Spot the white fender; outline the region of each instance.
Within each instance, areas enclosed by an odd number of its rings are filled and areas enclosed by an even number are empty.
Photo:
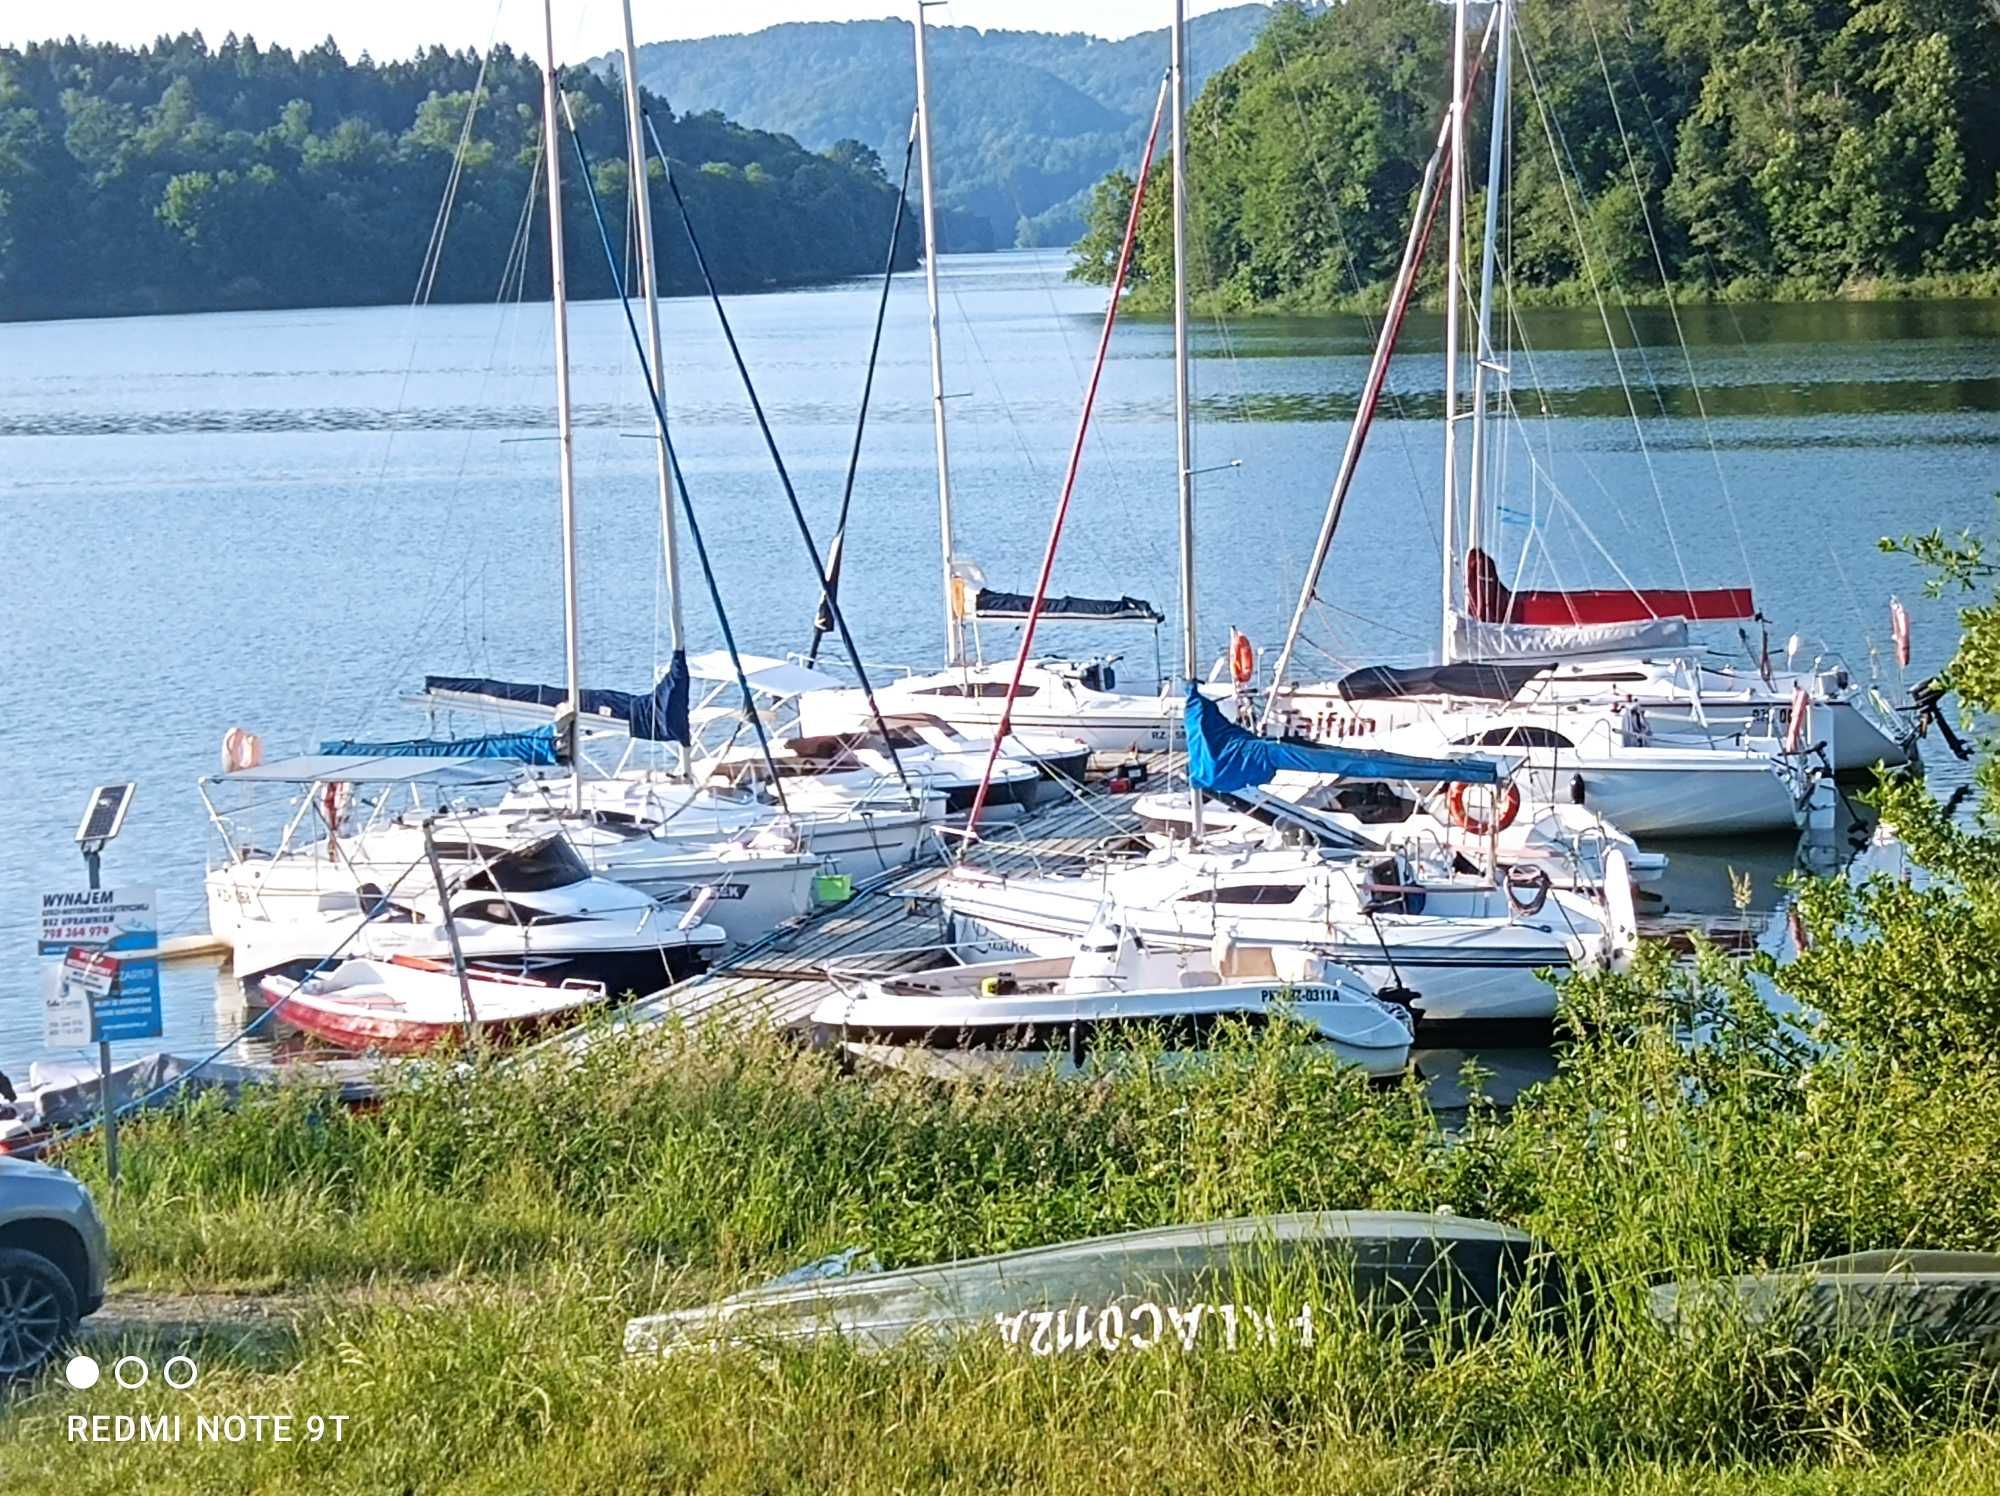
[[[1626,850],[1614,844],[1604,854],[1604,901],[1607,924],[1607,965],[1612,969],[1623,969],[1635,953],[1638,939],[1630,866]]]

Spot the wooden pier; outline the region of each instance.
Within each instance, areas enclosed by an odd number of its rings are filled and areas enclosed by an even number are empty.
[[[706,971],[642,1000],[624,1013],[626,1020],[788,1026],[802,1021],[832,989],[826,975],[829,966],[864,966],[883,972],[935,965],[935,950],[945,939],[942,915],[929,893],[945,870],[948,849],[961,845],[946,827],[932,856],[858,884],[848,902],[821,910],[729,956]],[[1138,833],[1137,797],[1180,780],[1180,755],[1155,754],[1140,760],[1146,775],[1129,793],[1110,793],[1101,779],[1082,789],[1060,788],[1007,824],[987,819],[965,863],[998,872],[1076,870],[1097,850],[1134,839]]]

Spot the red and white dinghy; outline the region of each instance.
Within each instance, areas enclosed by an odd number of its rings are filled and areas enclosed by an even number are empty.
[[[468,968],[466,980],[473,1012],[468,1022],[466,993],[450,963],[399,955],[386,960],[349,959],[333,970],[299,980],[275,975],[263,979],[261,989],[284,1022],[345,1049],[410,1054],[466,1042],[470,1030],[489,1043],[508,1043],[568,1022],[608,997],[603,984],[572,981],[554,985],[526,976]]]

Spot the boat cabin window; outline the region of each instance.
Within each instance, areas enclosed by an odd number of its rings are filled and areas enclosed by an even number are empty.
[[[972,682],[969,686],[956,684],[913,689],[911,694],[943,697],[985,699],[1003,699],[1009,694],[1006,682],[981,682]],[[1015,693],[1016,700],[1036,695],[1039,687],[1024,682]]]
[[[1408,820],[1415,811],[1415,804],[1399,795],[1387,785],[1379,782],[1340,785],[1333,799],[1336,809],[1351,815],[1364,824],[1400,824]]]
[[[1240,906],[1247,905],[1264,906],[1285,905],[1294,902],[1303,890],[1303,884],[1244,884],[1200,890],[1180,897],[1179,902],[1197,902]]]
[[[487,864],[467,878],[462,886],[469,891],[500,892],[535,892],[564,887],[587,880],[591,876],[588,868],[568,842],[560,837],[553,837],[534,846],[489,856]]]
[[[461,904],[452,911],[454,918],[474,920],[492,924],[517,925],[523,922],[520,912],[515,906],[503,899],[485,899]]]
[[[1528,725],[1517,725],[1491,729],[1482,733],[1454,740],[1456,746],[1473,746],[1568,749],[1575,747],[1570,739],[1559,733],[1543,727]]]

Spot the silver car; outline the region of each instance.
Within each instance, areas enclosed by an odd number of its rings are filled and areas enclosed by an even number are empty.
[[[0,1381],[32,1377],[73,1335],[81,1318],[96,1311],[103,1303],[109,1258],[105,1229],[88,1192],[80,1181],[61,1169],[0,1155]]]

